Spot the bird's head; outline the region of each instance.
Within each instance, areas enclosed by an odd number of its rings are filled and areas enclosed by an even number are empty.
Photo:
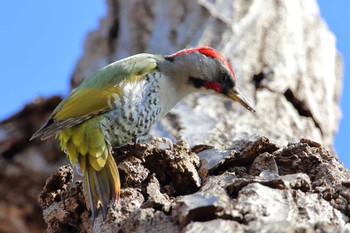
[[[239,90],[236,86],[236,79],[234,71],[230,63],[222,54],[210,47],[205,46],[195,48],[185,49],[171,55],[166,56],[166,64],[165,69],[169,76],[175,78],[184,79],[185,85],[195,91],[212,93],[225,96],[230,98],[237,102],[249,110],[255,113],[255,110],[244,95]]]

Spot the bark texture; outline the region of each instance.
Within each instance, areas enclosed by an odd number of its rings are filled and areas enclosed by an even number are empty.
[[[285,146],[279,146],[265,137],[257,137],[246,140],[232,141],[234,149],[222,150],[202,145],[191,148],[183,141],[178,141],[172,149],[162,149],[155,145],[140,144],[127,146],[115,150],[115,156],[119,166],[123,186],[120,203],[114,209],[109,209],[108,218],[103,222],[101,214],[95,221],[94,227],[90,225],[89,215],[85,204],[81,182],[76,182],[71,188],[67,189],[72,179],[72,169],[68,166],[61,167],[56,173],[49,178],[40,198],[40,202],[48,228],[48,232],[194,232],[349,232],[350,171],[344,168],[334,155],[322,147],[319,143],[306,139]]]
[[[257,113],[253,114],[230,101],[207,95],[193,95],[186,98],[154,128],[152,135],[169,137],[177,142],[172,150],[155,145],[140,144],[116,149],[115,153],[122,179],[122,190],[121,201],[105,222],[99,217],[92,228],[89,219],[90,215],[86,208],[81,183],[73,180],[72,170],[67,166],[60,167],[48,180],[38,199],[49,232],[187,232],[349,232],[350,173],[338,160],[333,152],[333,138],[338,126],[340,114],[338,103],[341,86],[341,62],[335,47],[335,39],[319,15],[317,1],[245,0],[224,1],[192,0],[164,1],[160,0],[108,0],[108,14],[101,20],[99,28],[87,36],[84,53],[78,62],[72,80],[72,87],[78,85],[86,75],[103,66],[118,59],[141,52],[169,54],[183,48],[199,45],[210,45],[223,53],[231,62],[236,72],[238,84],[255,106]],[[37,100],[9,119],[0,123],[0,232],[39,232],[44,227],[37,202],[37,197],[47,178],[55,169],[67,162],[54,141],[27,143],[30,136],[47,118],[60,99],[54,97],[46,100]]]

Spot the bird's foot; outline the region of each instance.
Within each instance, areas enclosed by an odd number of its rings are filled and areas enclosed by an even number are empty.
[[[151,143],[155,145],[160,146],[163,144],[167,145],[168,147],[168,149],[173,150],[173,145],[172,141],[168,138],[164,137],[152,137],[151,139]]]
[[[168,138],[164,137],[155,137],[147,135],[145,136],[141,136],[136,139],[136,143],[144,143],[154,145],[158,147],[169,148],[167,149],[173,150],[173,145],[172,141]]]
[[[80,166],[79,163],[75,163],[77,164],[72,165],[75,176],[74,178],[77,177],[77,179],[81,179],[84,175]]]

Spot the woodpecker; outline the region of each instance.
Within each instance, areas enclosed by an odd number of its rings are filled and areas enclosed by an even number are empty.
[[[237,102],[250,111],[255,112],[253,107],[236,86],[236,80],[234,71],[231,65],[224,56],[212,48],[204,46],[193,48],[185,49],[171,55],[139,54],[112,63],[91,74],[60,103],[53,112],[46,124],[35,133],[31,139],[39,137],[43,140],[55,135],[59,139],[61,148],[66,154],[72,165],[78,167],[83,176],[83,186],[87,193],[88,205],[91,211],[92,223],[98,214],[99,206],[102,205],[102,215],[105,220],[109,203],[113,206],[119,200],[120,190],[120,182],[117,165],[112,155],[112,148],[116,148],[132,142],[138,138],[147,135],[153,125],[163,117],[186,95],[197,92],[213,94],[227,97]]]

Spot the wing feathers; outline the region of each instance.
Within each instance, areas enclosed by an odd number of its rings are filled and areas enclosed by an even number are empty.
[[[50,120],[32,136],[31,140],[36,137],[40,137],[44,140],[52,136],[63,129],[71,127],[87,120],[93,117],[104,113],[118,106],[117,102],[122,100],[123,93],[122,86],[129,82],[136,82],[145,77],[145,75],[157,69],[157,62],[164,60],[163,56],[147,54],[140,54],[116,62],[104,67],[88,76],[81,84],[80,86],[73,90],[71,94],[62,101],[56,108],[52,114]]]
[[[95,88],[85,88],[75,92],[66,100],[58,110],[53,113],[53,117],[55,121],[61,121],[66,119],[79,117],[87,115],[95,115],[98,113],[106,111],[109,107],[108,103],[111,99],[115,99],[115,96],[122,96],[122,90],[119,88],[111,86],[112,87],[105,87],[105,89]]]

